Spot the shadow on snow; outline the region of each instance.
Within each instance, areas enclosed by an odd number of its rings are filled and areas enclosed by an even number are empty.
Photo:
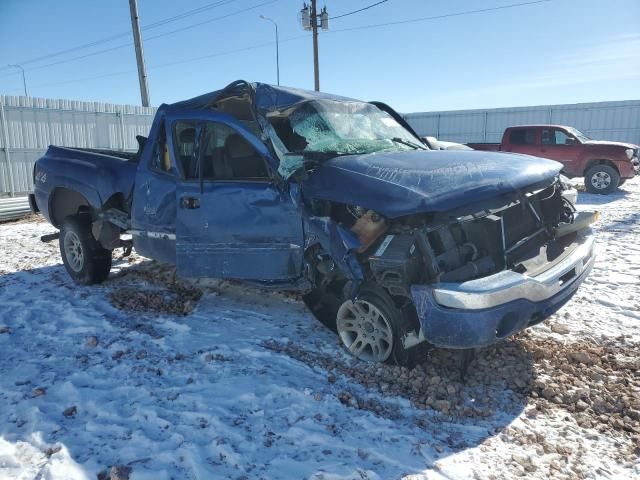
[[[93,476],[108,465],[133,463],[134,471],[158,472],[158,478],[187,475],[264,478],[312,477],[327,473],[353,478],[371,471],[387,479],[430,469],[437,460],[478,445],[501,431],[524,411],[535,375],[532,356],[515,339],[478,352],[463,378],[456,354],[434,349],[428,362],[413,371],[358,362],[344,352],[333,335],[311,316],[297,296],[267,292],[232,282],[214,282],[202,288],[202,298],[190,297],[190,290],[175,290],[173,271],[149,261],[121,269],[100,286],[80,287],[72,284],[61,265],[6,274],[0,277],[1,324],[7,331],[0,335],[0,436],[11,442],[26,441],[38,431],[47,445],[64,444],[75,461]],[[179,304],[175,309],[145,307],[145,298],[152,293]],[[62,411],[75,405],[78,412],[65,417]],[[121,296],[135,295],[144,305],[136,310],[136,301]],[[86,343],[89,336],[97,336],[98,346]]]

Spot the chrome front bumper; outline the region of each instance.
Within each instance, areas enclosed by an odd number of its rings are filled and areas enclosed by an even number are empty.
[[[444,307],[469,310],[479,310],[495,307],[516,300],[523,299],[532,302],[540,302],[555,296],[570,285],[575,278],[580,277],[584,270],[590,269],[595,261],[594,248],[594,238],[590,229],[582,234],[581,243],[564,259],[548,270],[534,277],[514,272],[510,270],[502,271],[490,276],[458,284],[454,283],[442,283],[433,289],[433,296],[436,303]]]

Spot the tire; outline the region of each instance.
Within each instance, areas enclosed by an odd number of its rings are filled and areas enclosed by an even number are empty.
[[[319,321],[326,327],[337,334],[336,321],[337,312],[342,302],[341,296],[334,292],[325,288],[317,288],[308,293],[303,296],[303,300],[306,306]]]
[[[619,180],[618,187],[622,186],[625,183],[627,179],[626,178],[622,178]]]
[[[401,312],[394,304],[393,300],[383,289],[373,286],[365,285],[361,289],[356,301],[345,300],[338,310],[336,317],[336,325],[338,334],[347,351],[361,360],[372,362],[381,362],[413,368],[417,364],[426,360],[426,343],[419,344],[409,349],[404,348],[401,339],[408,331],[415,330],[413,321]]]
[[[61,228],[59,240],[59,246],[63,262],[68,274],[77,285],[89,285],[103,282],[107,278],[111,268],[112,262],[111,250],[104,249],[93,237],[90,230],[90,222],[83,219],[79,216],[71,216],[66,218]]]
[[[588,192],[598,194],[609,194],[616,190],[620,183],[620,177],[617,171],[611,166],[604,164],[600,164],[589,168],[585,174],[585,187]]]

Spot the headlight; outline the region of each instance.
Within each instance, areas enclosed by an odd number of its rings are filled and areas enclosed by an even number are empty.
[[[629,160],[631,160],[633,158],[634,154],[634,150],[632,149],[627,149],[625,152]]]

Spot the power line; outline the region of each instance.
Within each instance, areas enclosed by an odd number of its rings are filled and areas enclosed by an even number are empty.
[[[273,41],[257,44],[244,47],[190,58],[159,64],[149,66],[148,70],[164,68],[180,64],[192,62],[231,54],[246,51],[257,49],[273,45]],[[137,72],[131,68],[130,70],[115,72],[94,76],[72,79],[64,81],[42,84],[35,85],[31,88],[38,88],[86,81],[111,77],[114,76],[124,75]],[[305,34],[280,40],[280,44],[308,37],[311,35]]]
[[[158,21],[154,23],[143,26],[142,30],[152,29],[162,25],[182,19],[205,11],[237,1],[238,0],[219,0],[219,1],[211,3],[195,9],[187,11],[177,15]]]
[[[33,63],[46,59],[62,55],[112,41],[124,37],[129,36],[131,32],[127,31],[84,44],[30,59],[20,62],[21,65]],[[166,18],[150,24],[143,26],[141,30],[146,30],[153,29],[171,22],[175,21],[221,6],[237,1],[238,0],[219,0],[198,8],[184,12],[175,16]],[[0,70],[6,69],[6,67],[1,67]]]
[[[555,0],[535,0],[531,1],[481,9],[470,10],[453,13],[432,16],[409,19],[383,23],[358,26],[340,29],[331,30],[325,33],[343,32],[352,31],[396,25],[420,22],[467,15],[509,9],[519,7],[551,2]]]
[[[338,32],[344,32],[403,24],[434,20],[488,12],[551,2],[555,0],[532,0],[532,1],[517,3],[495,7],[465,11],[434,16],[416,18],[378,24],[374,24],[328,31],[323,34]],[[171,62],[149,66],[149,69],[163,68],[179,64],[192,62],[214,57],[247,51],[273,45],[274,42],[266,42],[241,48],[179,60]],[[31,88],[38,88],[98,79],[127,74],[136,72],[133,70],[128,70],[101,75],[46,84],[35,85]],[[279,40],[283,43],[309,37],[310,33]],[[272,3],[279,0],[272,0],[265,3]],[[111,49],[121,48],[124,46],[118,46]],[[174,33],[178,30],[171,32]]]
[[[359,12],[364,11],[379,5],[387,2],[389,0],[382,0],[375,3],[367,6],[347,13],[332,17],[330,17],[330,20],[333,20],[352,15]]]
[[[166,36],[193,28],[215,21],[227,18],[248,11],[254,10],[260,7],[274,3],[281,0],[269,0],[264,2],[227,14],[200,22],[182,27],[177,29],[153,36],[146,38],[145,41],[146,41]]]
[[[274,3],[281,0],[269,0],[234,12],[193,24],[188,25],[180,28],[145,38],[145,42],[171,35],[209,23],[227,18]],[[26,71],[36,70],[86,58],[97,55],[128,47],[134,44],[132,41],[125,44],[122,44],[112,47],[74,57],[69,58],[26,69]],[[2,78],[15,75],[11,73],[9,74],[1,75],[0,78]],[[113,38],[118,38],[118,36],[114,36]],[[130,35],[129,31],[126,35]],[[225,0],[228,2],[231,0]]]

